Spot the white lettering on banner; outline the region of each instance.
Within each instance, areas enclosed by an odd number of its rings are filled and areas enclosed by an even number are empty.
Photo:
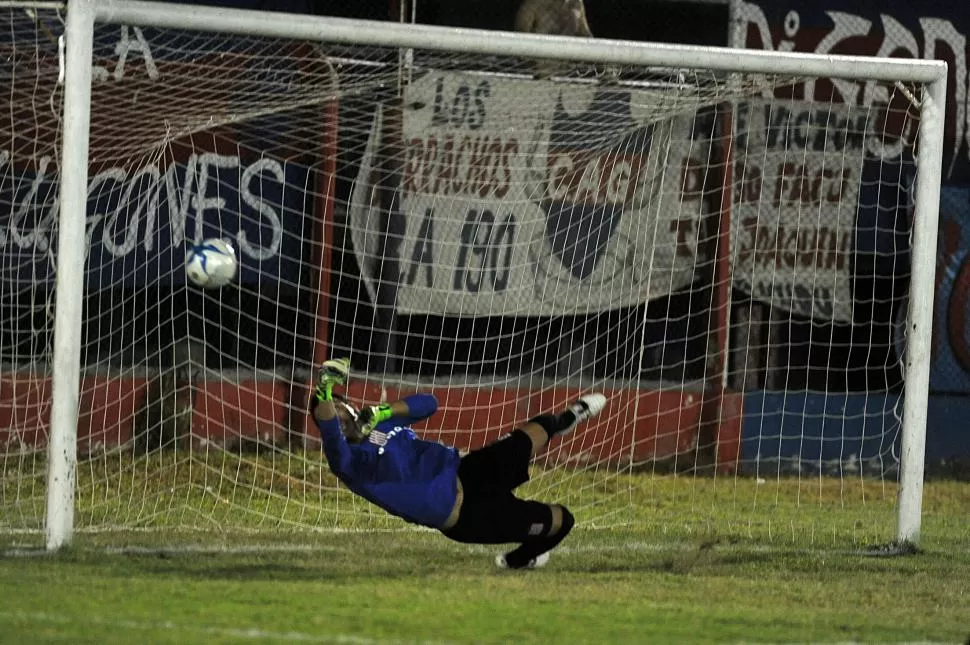
[[[241,228],[237,233],[237,242],[242,251],[257,260],[265,260],[274,257],[279,253],[282,242],[283,230],[280,215],[267,203],[251,191],[252,180],[258,177],[265,171],[272,175],[279,184],[285,185],[285,172],[282,166],[276,159],[262,158],[245,169],[242,176],[240,189],[242,200],[270,224],[272,235],[270,245],[264,248],[255,246],[249,242],[246,231]]]
[[[38,201],[38,193],[46,177],[47,169],[51,161],[51,157],[45,156],[39,159],[37,173],[31,182],[29,189],[14,212],[9,225],[10,235],[18,248],[23,249],[28,248],[36,244],[42,250],[46,250],[49,246],[44,227],[38,226],[32,230],[25,232],[22,227],[27,215]],[[42,217],[41,224],[47,223],[49,217]],[[45,213],[50,214],[51,209],[47,208]]]
[[[848,12],[831,10],[824,12],[832,22],[832,26],[810,51],[821,54],[838,53],[887,57],[904,55],[911,58],[940,59],[947,61],[957,81],[948,86],[948,112],[954,114],[953,131],[947,133],[947,147],[952,150],[945,177],[952,178],[958,162],[965,168],[970,160],[970,102],[968,95],[967,38],[950,20],[937,17],[919,17],[920,38],[892,15],[880,14],[880,25],[875,26],[871,20]],[[774,43],[765,13],[757,3],[740,0],[737,12],[742,34],[748,34],[748,25],[753,25],[757,35],[754,40],[745,37],[736,45],[758,47],[768,50],[794,51],[802,20],[797,11],[790,11],[783,26],[785,37]],[[842,79],[830,79],[842,100],[850,104],[887,104],[890,98],[887,85],[872,81],[858,82]],[[877,136],[871,140],[872,150],[886,156],[898,155],[902,146],[879,150]],[[805,83],[804,96],[806,100],[815,99],[816,82],[808,79]],[[954,13],[970,17],[970,12],[962,5],[954,5]]]
[[[194,243],[200,243],[203,238],[203,231],[201,225],[205,218],[205,211],[211,210],[217,213],[223,210],[226,205],[225,200],[217,190],[217,197],[208,197],[207,192],[210,186],[209,176],[210,168],[230,169],[238,167],[239,163],[238,157],[208,153],[203,153],[197,157],[196,165],[198,174],[196,180],[197,189],[192,201],[196,219]]]
[[[108,243],[105,248],[112,255],[116,257],[130,251],[134,248],[134,235],[137,234],[138,222],[134,215],[128,219],[128,240],[119,246],[114,243],[115,231],[115,226],[123,211],[127,210],[130,202],[119,199],[112,214],[104,213],[96,213],[88,217],[89,226],[87,233],[87,243],[90,247],[96,223],[103,222],[102,229],[102,240]],[[127,181],[127,172],[121,168],[113,168],[102,175],[106,184],[109,180],[115,184],[121,184],[125,186],[122,192],[130,198],[132,182]]]
[[[661,93],[560,85],[499,78],[478,79],[455,73],[432,73],[409,85],[407,102],[427,107],[404,112],[402,128],[407,148],[398,201],[404,229],[398,252],[400,271],[396,304],[401,312],[458,315],[557,315],[635,305],[685,286],[693,279],[700,186],[683,187],[687,173],[665,172],[666,168],[693,168],[690,154],[705,159],[710,141],[691,141],[693,113],[668,119],[657,118],[662,104]],[[375,296],[386,224],[376,203],[381,117],[376,116],[349,206],[353,239],[368,290]]]
[[[139,55],[142,59],[147,76],[152,80],[158,80],[159,74],[149,44],[140,28],[123,25],[120,28],[120,36],[115,46],[114,50],[117,60],[113,72],[109,72],[105,67],[98,65],[92,65],[92,77],[94,81],[106,81],[109,77],[118,82],[125,77],[126,66],[128,59],[133,53]],[[135,38],[130,37],[132,32]]]
[[[741,157],[735,166],[735,202],[732,214],[732,274],[735,286],[755,298],[807,317],[852,321],[851,257],[870,117],[864,108],[845,105],[831,105],[821,109],[811,102],[774,105],[768,101],[753,101],[736,106],[737,149],[763,151]]]
[[[179,180],[179,166],[169,165],[163,172],[158,165],[152,164],[140,167],[132,175],[123,167],[106,168],[94,174],[88,184],[89,204],[92,200],[96,207],[86,217],[86,235],[89,248],[100,226],[100,241],[109,256],[121,258],[133,252],[140,240],[146,252],[154,251],[158,235],[159,211],[163,204],[167,210],[172,247],[179,247],[187,238],[200,242],[204,233],[202,225],[207,213],[230,213],[253,220],[253,228],[268,229],[270,242],[265,246],[256,245],[242,226],[233,233],[242,253],[259,262],[279,255],[283,237],[283,225],[278,207],[262,198],[258,180],[264,176],[275,184],[284,185],[285,171],[281,163],[274,159],[263,158],[243,167],[238,156],[202,153],[190,155],[184,168],[184,181]],[[18,176],[11,170],[9,151],[0,151],[0,166],[5,166],[4,172],[13,177],[12,210],[7,226],[0,229],[0,250],[12,244],[18,250],[48,251],[51,242],[49,237],[59,206],[55,181],[48,173],[52,160],[49,156],[41,157],[32,176],[24,174]],[[229,204],[213,185],[216,177],[215,169],[239,169],[238,203]],[[186,236],[186,224],[191,215],[193,223],[192,237]],[[107,197],[112,193],[120,196],[113,201]],[[244,212],[244,203],[254,215]]]
[[[172,245],[180,245],[185,238],[185,230],[188,213],[192,200],[194,181],[196,174],[197,155],[192,154],[187,161],[184,182],[182,186],[178,187],[177,166],[171,165],[165,173],[165,182],[166,194],[169,211],[170,225],[172,229]]]

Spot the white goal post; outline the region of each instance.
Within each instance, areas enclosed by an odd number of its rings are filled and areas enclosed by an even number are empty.
[[[76,452],[82,341],[81,329],[85,272],[92,73],[92,46],[95,24],[133,25],[304,40],[323,43],[577,62],[599,65],[701,70],[724,73],[724,80],[755,94],[765,75],[804,78],[842,78],[894,83],[918,105],[920,126],[912,239],[910,295],[906,317],[905,382],[901,435],[896,540],[916,544],[920,536],[924,455],[938,222],[947,68],[944,62],[769,52],[579,39],[363,21],[122,0],[71,0],[67,13],[63,107],[62,148],[53,367],[53,397],[48,448],[45,536],[47,549],[58,549],[70,543],[73,535],[76,473],[78,466]],[[915,96],[902,86],[908,82],[923,86]]]

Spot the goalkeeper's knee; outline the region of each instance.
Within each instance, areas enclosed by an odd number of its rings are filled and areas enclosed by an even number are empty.
[[[559,530],[554,534],[558,539],[557,543],[566,537],[575,525],[575,518],[566,506],[558,505],[561,510],[562,516],[562,521]]]
[[[531,566],[540,555],[553,549],[560,544],[570,532],[575,524],[575,518],[565,506],[557,505],[546,505],[546,512],[550,518],[549,530],[545,535],[535,536],[528,536],[519,547],[505,554],[502,558],[503,566],[515,569]],[[561,521],[557,529],[553,530],[552,518],[554,509],[558,507],[561,513]]]

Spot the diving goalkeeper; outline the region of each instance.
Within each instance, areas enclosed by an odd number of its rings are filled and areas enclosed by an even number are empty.
[[[541,414],[490,445],[461,457],[455,448],[419,439],[409,425],[435,414],[438,401],[430,394],[413,394],[393,403],[367,407],[358,412],[345,398],[333,392],[334,385],[346,385],[351,370],[347,358],[325,361],[316,390],[313,414],[322,436],[324,453],[334,474],[353,492],[408,522],[435,528],[450,539],[463,543],[490,544],[516,543],[520,545],[495,559],[498,567],[515,569],[536,568],[548,562],[548,552],[559,544],[574,526],[574,517],[565,506],[519,499],[512,491],[529,479],[529,461],[548,441],[571,431],[577,424],[600,413],[607,399],[601,394],[585,394],[559,415]]]

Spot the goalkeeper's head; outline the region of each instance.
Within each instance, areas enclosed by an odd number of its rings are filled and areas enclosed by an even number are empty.
[[[341,430],[348,442],[355,443],[360,443],[366,436],[359,422],[359,412],[346,398],[340,395],[332,394],[332,400],[337,417],[340,423]]]

